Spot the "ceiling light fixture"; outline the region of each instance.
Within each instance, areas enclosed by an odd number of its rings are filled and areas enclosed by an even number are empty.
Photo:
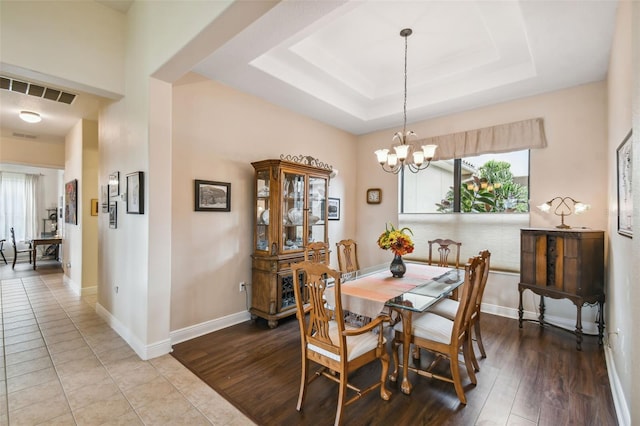
[[[40,114],[34,112],[28,111],[22,111],[19,113],[19,117],[24,121],[30,123],[37,123],[41,121],[42,119],[40,115]]]
[[[404,83],[404,116],[402,132],[396,132],[393,137],[392,142],[398,139],[400,143],[392,147],[393,152],[389,149],[380,149],[374,152],[378,161],[385,172],[397,174],[407,166],[411,172],[416,173],[429,167],[431,161],[434,157],[437,145],[423,145],[419,148],[408,141],[409,137],[417,137],[415,132],[406,130],[407,90],[407,39],[412,33],[412,29],[406,28],[400,31],[400,35],[405,38]]]

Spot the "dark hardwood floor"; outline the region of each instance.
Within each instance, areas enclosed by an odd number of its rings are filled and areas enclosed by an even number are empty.
[[[401,394],[398,384],[387,381],[387,386],[393,393],[390,401],[382,401],[375,391],[345,408],[344,425],[617,425],[606,369],[604,354],[595,337],[585,336],[582,352],[576,350],[574,336],[556,328],[543,328],[533,323],[525,323],[520,330],[516,320],[484,314],[482,318],[483,338],[488,357],[481,360],[477,386],[471,385],[463,367],[468,402],[466,406],[459,403],[452,384],[409,374],[414,389],[411,395]],[[289,317],[272,331],[262,320],[247,322],[173,346],[173,356],[260,425],[333,425],[337,401],[337,384],[321,378],[311,383],[302,412],[296,411],[300,377],[300,351],[298,325],[295,317]],[[351,379],[357,383],[370,383],[380,375],[380,364],[376,362],[360,369]],[[429,362],[431,355],[423,353],[421,362]],[[438,368],[448,371],[448,364],[444,360]],[[385,330],[389,341],[390,330]]]

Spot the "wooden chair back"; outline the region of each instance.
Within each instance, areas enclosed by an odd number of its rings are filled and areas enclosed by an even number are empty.
[[[450,239],[437,239],[428,241],[429,251],[428,264],[444,267],[449,266],[449,256],[452,250],[455,250],[455,261],[454,265],[457,270],[460,266],[460,248],[462,243],[454,241]],[[433,245],[437,245],[436,251],[437,249],[438,258],[434,260],[433,253]]]
[[[462,294],[459,301],[459,307],[454,320],[454,336],[452,336],[452,344],[454,341],[454,337],[456,342],[461,342],[469,328],[468,326],[475,311],[477,296],[481,285],[481,281],[483,277],[485,266],[484,260],[479,256],[471,257],[465,267],[465,281],[462,287]]]
[[[337,254],[339,270],[344,273],[347,272],[352,272],[360,269],[357,256],[357,244],[354,240],[350,239],[344,239],[337,243],[336,242],[337,250]]]
[[[29,263],[32,264],[32,256],[35,256],[35,253],[32,247],[31,242],[29,242],[29,247],[25,249],[18,249],[15,237],[15,232],[13,227],[11,227],[10,230],[12,243],[14,251],[14,256],[12,266],[14,269],[18,258],[19,254],[27,253],[29,256]]]
[[[339,384],[338,401],[334,425],[341,424],[343,408],[371,391],[380,387],[380,395],[382,399],[389,400],[391,393],[384,387],[389,365],[389,357],[386,350],[382,323],[390,319],[385,316],[380,316],[361,328],[345,327],[341,296],[341,272],[333,269],[324,263],[307,260],[292,265],[297,318],[299,323],[301,340],[302,370],[297,410],[301,410],[309,383],[319,376],[323,376]],[[365,389],[361,389],[348,382],[349,373],[375,360],[380,360],[382,364],[381,375],[377,382]],[[334,305],[332,309],[328,307],[325,296],[329,283],[333,283]],[[323,367],[313,375],[309,376],[309,360]],[[350,341],[357,345],[359,354],[355,355],[348,350]],[[347,397],[348,390],[356,391],[354,396]],[[377,335],[370,332],[375,328],[379,329]]]
[[[313,242],[306,245],[304,251],[304,261],[310,261],[316,263],[320,263],[329,264],[329,247],[328,243],[320,242]]]

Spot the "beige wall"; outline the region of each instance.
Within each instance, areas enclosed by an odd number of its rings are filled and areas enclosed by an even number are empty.
[[[63,208],[62,232],[63,242],[63,255],[62,260],[65,278],[65,280],[76,292],[80,293],[82,284],[82,222],[84,214],[82,207],[84,199],[82,191],[83,185],[82,163],[83,137],[83,124],[80,120],[68,134],[65,139],[65,153],[64,182],[66,183],[75,179],[78,181],[77,190],[77,224],[72,224],[64,222],[64,205]]]
[[[558,195],[570,196],[592,205],[592,209],[582,216],[575,216],[566,221],[575,227],[582,226],[607,231],[608,204],[607,189],[608,165],[601,160],[607,158],[606,129],[606,86],[604,82],[598,82],[412,124],[408,126],[422,138],[538,117],[544,118],[548,148],[530,151],[530,205],[535,206]],[[398,187],[397,177],[382,171],[375,164],[374,149],[389,145],[394,129],[362,136],[358,142],[357,191],[359,196],[358,229],[359,253],[365,266],[389,261],[390,255],[373,244],[388,220],[411,226],[416,234],[416,258],[427,257],[427,239],[459,236],[461,227],[473,228],[473,232],[465,232],[461,258],[467,258],[483,248],[496,251],[496,265],[508,271],[519,265],[519,228],[526,226],[552,227],[559,223],[559,217],[546,215],[533,208],[529,215],[495,215],[492,220],[501,222],[498,237],[493,226],[479,224],[475,216],[455,217],[448,220],[440,215],[398,215],[397,207]],[[517,318],[518,295],[517,286],[519,275],[506,273],[489,280],[483,302],[483,310]],[[547,318],[559,324],[571,328],[575,318],[575,306],[569,302],[552,300],[547,303]],[[379,187],[383,189],[383,203],[379,205],[366,205],[364,198],[366,188]],[[583,314],[585,332],[595,331],[595,309],[585,308]],[[527,316],[535,316],[538,298],[527,292],[524,299]]]
[[[4,72],[11,72],[15,66],[28,77],[53,84],[69,87],[112,98],[119,97],[124,91],[124,83],[122,73],[124,67],[123,56],[125,30],[123,15],[96,2],[88,1],[69,2],[49,1],[1,1],[0,6],[1,28],[0,49]]]
[[[0,137],[0,163],[5,163],[26,165],[39,167],[60,168],[64,168],[65,160],[65,148],[64,143],[55,141],[25,139],[6,136]]]
[[[618,9],[617,22],[610,61],[608,80],[608,121],[609,125],[607,138],[608,166],[609,253],[609,260],[606,311],[606,327],[608,344],[605,348],[608,358],[609,375],[617,405],[618,414],[622,424],[638,424],[640,417],[638,394],[633,401],[632,384],[638,376],[637,358],[633,356],[634,348],[639,348],[640,342],[635,331],[638,319],[637,306],[640,301],[640,293],[637,289],[637,281],[634,277],[633,264],[638,262],[638,252],[633,250],[633,240],[617,234],[617,202],[616,149],[631,129],[632,125],[632,103],[640,101],[637,97],[633,99],[632,30],[632,6],[630,2],[622,1]],[[634,222],[637,230],[638,220],[636,215]],[[638,145],[636,136],[634,151]]]
[[[245,295],[238,292],[238,282],[251,283],[251,258],[253,241],[254,208],[253,169],[250,162],[272,158],[279,158],[281,154],[299,154],[310,155],[332,165],[339,170],[338,178],[331,180],[328,196],[341,198],[341,220],[329,222],[329,238],[332,246],[341,239],[355,236],[356,227],[354,203],[356,138],[352,135],[216,83],[192,75],[182,83],[174,86],[173,101],[172,203],[171,257],[172,261],[171,314],[171,329],[174,331],[247,310]],[[193,179],[231,182],[231,213],[194,212]],[[337,263],[333,249],[332,264]]]
[[[81,284],[83,294],[88,292],[95,293],[98,280],[98,216],[92,216],[90,211],[91,207],[91,199],[98,199],[98,169],[99,165],[98,146],[98,122],[89,120],[82,120],[82,179],[80,187],[82,194],[82,204],[78,204],[78,209],[82,211],[82,273]]]

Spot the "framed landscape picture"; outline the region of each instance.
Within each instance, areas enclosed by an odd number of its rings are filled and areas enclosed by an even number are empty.
[[[230,208],[231,194],[230,183],[200,180],[195,180],[194,191],[195,207],[195,211],[214,211],[229,212],[231,207]]]
[[[631,138],[632,132],[630,131],[617,149],[617,182],[618,204],[618,233],[627,237],[632,237],[633,208],[632,199],[632,143]]]

